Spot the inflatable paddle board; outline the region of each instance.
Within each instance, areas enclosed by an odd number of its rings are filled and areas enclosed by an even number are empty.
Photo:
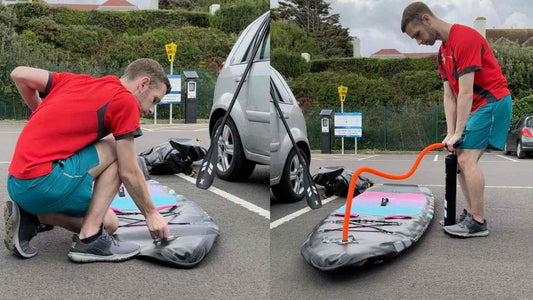
[[[204,210],[195,203],[178,194],[173,190],[154,180],[148,180],[147,185],[153,201],[158,210],[168,222],[170,235],[168,239],[155,242],[151,237],[145,222],[145,218],[140,212],[126,190],[122,190],[114,199],[110,207],[117,214],[119,221],[119,228],[115,234],[119,241],[135,242],[141,245],[141,252],[137,256],[152,259],[166,265],[181,268],[192,268],[201,262],[210,251],[219,233],[219,228]]]
[[[347,241],[343,241],[342,236],[343,223],[346,207],[344,206],[336,210],[318,224],[308,236],[301,248],[301,253],[307,262],[319,269],[325,271],[330,271],[342,268],[360,267],[366,264],[376,264],[396,256],[419,240],[429,225],[434,216],[434,198],[432,193],[429,189],[415,185],[386,184],[373,186],[353,199],[350,215],[349,234]]]

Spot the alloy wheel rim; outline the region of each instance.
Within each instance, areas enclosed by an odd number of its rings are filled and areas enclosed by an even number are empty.
[[[298,155],[294,155],[292,159],[291,158],[290,169],[290,181],[291,187],[294,193],[298,195],[299,195],[304,192],[303,177],[303,166],[300,162]]]
[[[217,168],[219,171],[226,172],[229,168],[233,159],[234,151],[234,139],[230,127],[226,124],[223,129],[222,133],[219,138],[217,142],[218,149],[218,153]]]

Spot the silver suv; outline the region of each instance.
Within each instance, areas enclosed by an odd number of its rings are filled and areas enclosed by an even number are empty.
[[[262,42],[249,73],[243,85],[226,124],[218,141],[218,157],[216,171],[220,178],[234,181],[248,178],[253,171],[256,164],[270,164],[270,138],[271,133],[270,122],[269,91],[270,69],[270,33]],[[265,19],[269,16],[269,11],[247,26],[234,45],[219,74],[215,88],[213,104],[210,116],[209,127],[211,137],[219,126],[232,98],[237,86],[250,59],[253,42],[255,37],[260,35],[258,31]]]

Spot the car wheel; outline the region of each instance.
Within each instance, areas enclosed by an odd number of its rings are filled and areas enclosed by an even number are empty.
[[[505,155],[510,155],[511,152],[508,150],[507,142],[505,142],[504,146],[504,150],[503,150]]]
[[[295,149],[293,148],[287,157],[281,178],[280,183],[272,187],[272,191],[280,203],[281,202],[296,202],[303,199],[305,189],[303,185],[304,172],[303,165],[300,161]],[[300,152],[306,161],[307,165],[309,160],[304,152],[300,150]]]
[[[248,178],[252,173],[255,167],[255,163],[246,159],[239,134],[236,128],[235,124],[231,118],[228,119],[221,133],[217,142],[218,152],[218,156],[216,164],[216,173],[221,178],[230,181],[235,181]],[[212,140],[215,134],[222,122],[222,117],[214,125]]]
[[[516,153],[517,153],[517,157],[520,159],[522,159],[526,157],[526,153],[523,151],[522,146],[522,142],[520,141],[518,141]]]

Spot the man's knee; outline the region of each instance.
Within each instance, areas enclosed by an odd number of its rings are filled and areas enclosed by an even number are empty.
[[[478,161],[482,153],[482,150],[460,150],[457,157],[458,161],[458,166],[460,170],[468,170],[476,166],[477,166]]]

